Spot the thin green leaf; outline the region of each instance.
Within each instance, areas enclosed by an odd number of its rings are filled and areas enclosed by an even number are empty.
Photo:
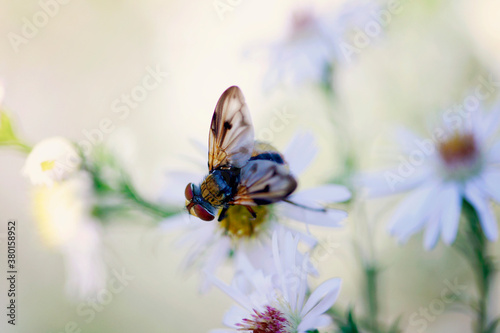
[[[487,328],[485,332],[486,333],[495,333],[497,327],[500,322],[500,317],[491,322],[490,324]]]
[[[359,331],[358,326],[354,317],[353,309],[351,308],[347,310],[346,318],[345,322],[339,325],[339,332],[344,333],[359,333]]]

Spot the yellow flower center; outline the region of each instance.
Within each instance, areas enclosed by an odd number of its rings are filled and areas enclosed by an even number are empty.
[[[55,165],[55,160],[50,160],[52,161],[45,161],[41,162],[41,167],[42,171],[49,171],[53,169]]]
[[[254,219],[245,206],[236,205],[231,207],[227,210],[226,217],[219,223],[219,227],[223,229],[225,233],[231,236],[243,238],[244,237],[250,237],[259,232],[262,228],[267,219],[269,212],[268,206],[253,206],[252,208],[257,215]]]

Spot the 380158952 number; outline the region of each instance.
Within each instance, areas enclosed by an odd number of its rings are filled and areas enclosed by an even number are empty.
[[[8,243],[7,241],[8,249],[8,265],[10,270],[15,269],[16,260],[16,221],[9,221],[8,224],[7,231],[8,231],[7,235]]]

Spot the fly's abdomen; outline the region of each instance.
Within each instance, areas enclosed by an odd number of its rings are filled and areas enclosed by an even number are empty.
[[[287,164],[282,154],[278,151],[271,145],[267,143],[256,141],[255,143],[254,150],[250,159],[250,161],[257,160],[268,160],[280,164],[285,165]]]

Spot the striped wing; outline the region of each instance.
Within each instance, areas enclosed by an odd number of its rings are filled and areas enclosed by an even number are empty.
[[[267,160],[251,160],[241,169],[240,182],[237,192],[231,204],[252,206],[269,204],[280,201],[288,197],[297,187],[297,182],[294,177],[290,174],[286,165]]]
[[[213,115],[209,136],[209,141],[208,166],[210,171],[218,167],[225,166],[232,166],[240,168],[246,164],[252,154],[254,142],[254,134],[250,114],[241,91],[237,86],[232,86],[225,91],[219,99]]]

